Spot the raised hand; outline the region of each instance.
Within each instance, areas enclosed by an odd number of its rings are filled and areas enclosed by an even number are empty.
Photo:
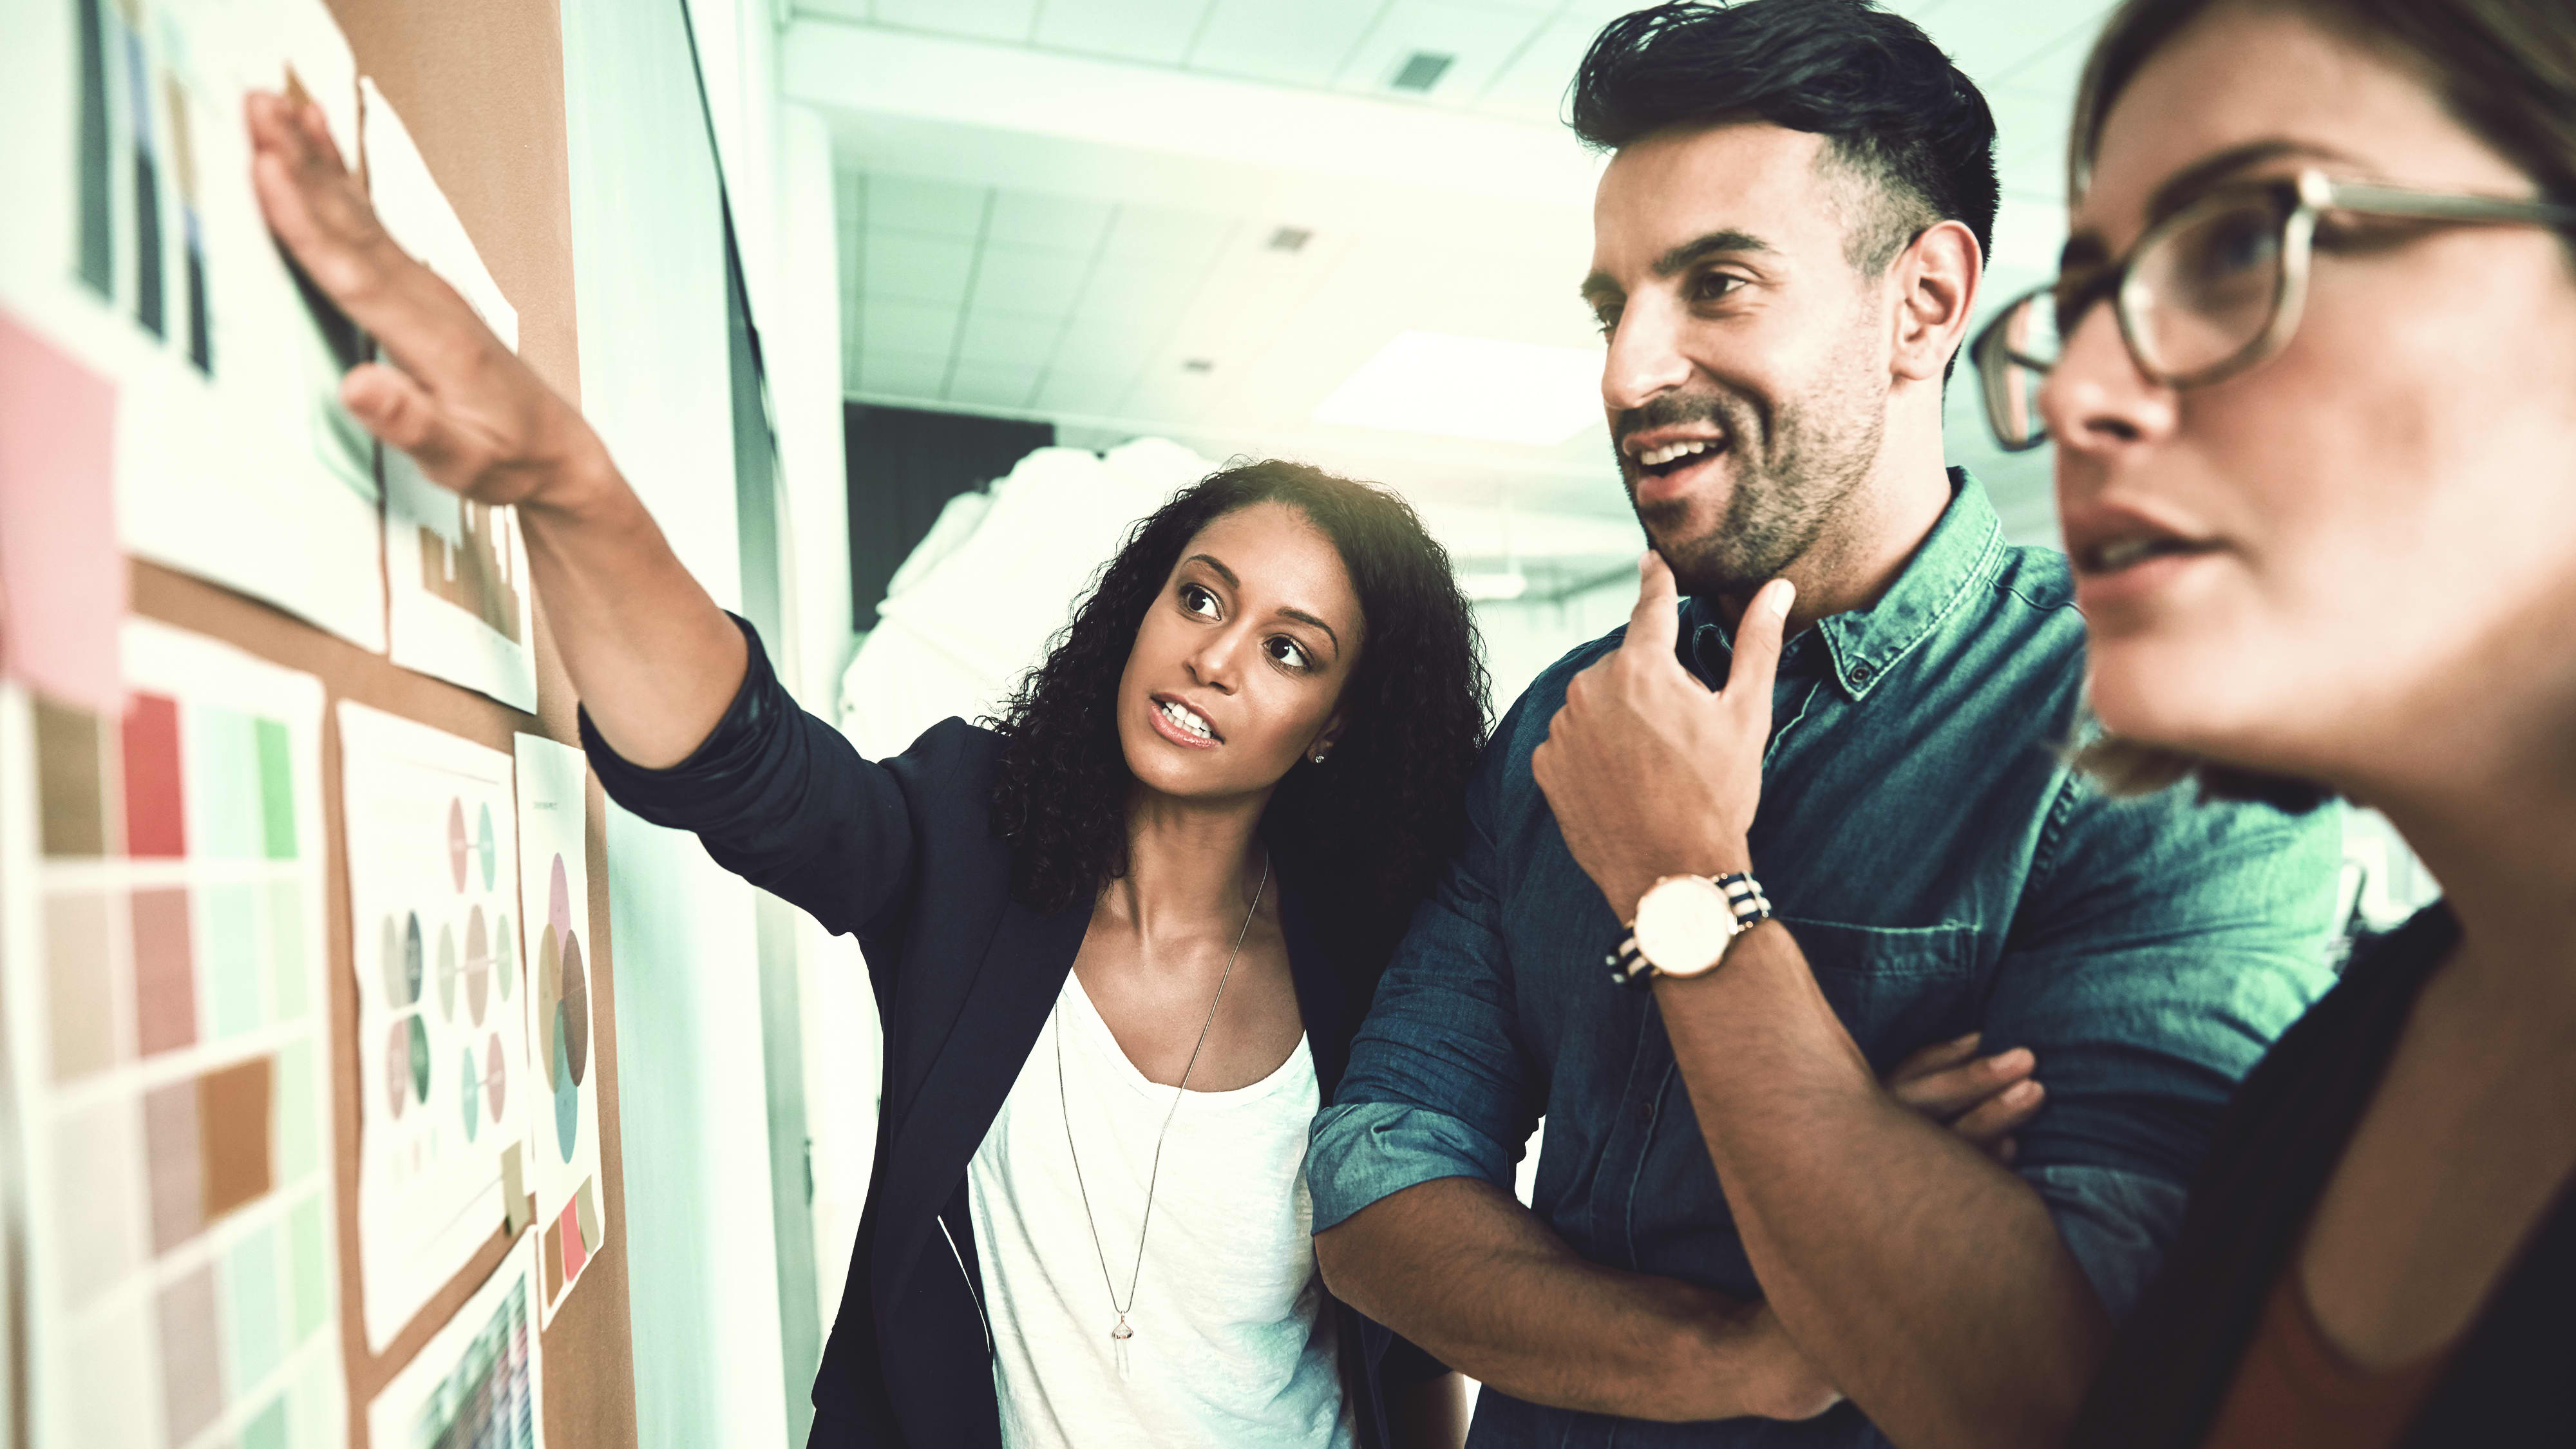
[[[1650,550],[1640,561],[1640,595],[1621,647],[1576,676],[1531,765],[1569,849],[1623,921],[1633,917],[1637,900],[1657,878],[1680,873],[1711,875],[1748,868],[1745,838],[1759,800],[1762,757],[1770,731],[1772,687],[1795,585],[1776,578],[1756,593],[1739,623],[1728,685],[1713,693],[1685,669],[1675,655],[1678,627],[1675,581],[1663,560]]]
[[[246,100],[254,189],[271,230],[313,283],[379,343],[391,363],[363,363],[342,380],[341,401],[378,439],[412,456],[432,480],[483,503],[544,505],[568,500],[608,467],[604,448],[578,412],[497,339],[455,290],[402,250],[385,231],[329,134],[316,104],[255,91]]]

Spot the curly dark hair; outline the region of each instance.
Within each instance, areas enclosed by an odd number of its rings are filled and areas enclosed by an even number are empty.
[[[1471,614],[1442,547],[1394,493],[1289,461],[1236,463],[1187,488],[1135,527],[1050,649],[988,724],[1006,737],[992,804],[992,828],[1014,847],[1014,893],[1032,908],[1052,912],[1089,899],[1125,871],[1131,775],[1120,742],[1114,701],[1135,637],[1186,545],[1214,520],[1249,505],[1274,501],[1296,508],[1335,544],[1363,609],[1365,643],[1343,693],[1345,727],[1327,766],[1301,761],[1279,782],[1260,827],[1283,878],[1328,907],[1311,913],[1341,969],[1371,986],[1416,902],[1427,893],[1460,840],[1465,786],[1485,736],[1489,686]]]
[[[1830,155],[1874,192],[1868,214],[1852,218],[1849,257],[1856,269],[1877,276],[1913,238],[1942,219],[1956,218],[1971,230],[1987,254],[2000,195],[1993,157],[1996,125],[1982,93],[1913,22],[1861,0],[1746,0],[1735,4],[1667,3],[1614,19],[1595,39],[1574,79],[1570,122],[1580,138],[1597,149],[1615,150],[1660,129],[1750,112],[1777,126],[1826,136]]]

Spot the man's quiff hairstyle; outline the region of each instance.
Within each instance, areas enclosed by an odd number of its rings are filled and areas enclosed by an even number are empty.
[[[1840,170],[1837,191],[1849,200],[1847,259],[1864,275],[1877,276],[1922,232],[1943,219],[1961,221],[1988,255],[1998,202],[1992,113],[1979,90],[1913,22],[1861,0],[1743,0],[1733,4],[1679,1],[1628,14],[1605,27],[1584,57],[1573,84],[1570,124],[1584,143],[1612,151],[1665,128],[1753,115],[1772,124],[1825,137],[1824,161]]]

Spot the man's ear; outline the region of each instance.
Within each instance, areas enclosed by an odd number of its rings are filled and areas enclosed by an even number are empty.
[[[1938,381],[1963,342],[1982,278],[1983,256],[1973,233],[1956,219],[1940,221],[1916,238],[1890,265],[1895,292],[1894,343],[1891,368],[1899,378],[1915,381]]]

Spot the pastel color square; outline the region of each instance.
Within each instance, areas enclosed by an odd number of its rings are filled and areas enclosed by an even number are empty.
[[[77,1446],[140,1446],[177,1442],[164,1434],[160,1421],[163,1410],[162,1397],[151,1370],[157,1359],[154,1302],[148,1295],[135,1294],[100,1312],[82,1316],[65,1346],[66,1390],[56,1398],[58,1422],[69,1427],[68,1443]]]
[[[53,1189],[56,1220],[76,1229],[61,1235],[59,1252],[42,1266],[55,1273],[64,1305],[78,1311],[131,1272],[145,1257],[143,1158],[135,1103],[128,1097],[93,1105],[62,1118],[55,1127]]]
[[[263,1055],[205,1073],[196,1083],[201,1133],[205,1217],[214,1221],[272,1192],[276,1181],[276,1144],[273,1132],[276,1092],[274,1059]]]
[[[127,851],[133,857],[177,858],[187,854],[176,701],[164,696],[140,694],[133,696],[122,726],[123,764]]]
[[[216,1294],[211,1267],[203,1266],[162,1290],[158,1305],[158,1334],[163,1373],[162,1398],[170,1444],[185,1444],[212,1423],[223,1409],[224,1391]]]
[[[302,889],[293,879],[269,882],[265,889],[264,944],[272,969],[276,1021],[290,1021],[305,1017],[312,1007],[305,949],[306,941]]]
[[[184,888],[159,888],[134,892],[130,912],[135,982],[136,1043],[139,1055],[148,1056],[193,1044],[198,1038],[197,990],[188,895]]]
[[[47,897],[43,906],[47,1009],[52,1080],[63,1083],[114,1065],[118,1054],[112,959],[112,910],[122,902],[98,892],[78,892]]]
[[[204,1227],[204,1183],[198,1081],[186,1079],[154,1089],[144,1100],[144,1123],[149,1171],[153,1246],[156,1254],[166,1252],[195,1236]]]
[[[96,716],[37,697],[33,702],[41,847],[44,855],[58,857],[99,857],[108,851],[107,787],[101,736]]]
[[[297,1183],[320,1167],[318,1066],[313,1041],[302,1040],[289,1043],[278,1052],[275,1131],[278,1182]]]
[[[196,705],[190,711],[194,798],[190,801],[196,853],[209,858],[244,859],[260,857],[265,851],[259,756],[251,718],[241,712],[216,706]]]
[[[328,1311],[331,1265],[326,1246],[322,1199],[316,1195],[298,1204],[286,1218],[292,1285],[292,1340],[299,1345],[311,1337],[323,1324]]]
[[[236,1402],[251,1397],[284,1359],[286,1344],[285,1307],[276,1226],[272,1222],[245,1236],[229,1251],[224,1264],[226,1342],[229,1346],[230,1398]]]
[[[258,1027],[264,1022],[258,887],[244,881],[204,887],[201,893],[206,1004],[212,1036],[221,1040]]]
[[[283,723],[264,718],[254,721],[264,853],[271,860],[290,860],[298,856],[289,733]]]
[[[341,1389],[339,1356],[335,1354],[308,1356],[304,1370],[294,1383],[290,1405],[290,1442],[294,1449],[341,1449],[345,1441],[338,1408]]]
[[[244,1426],[239,1443],[241,1449],[289,1449],[288,1400],[282,1393],[266,1405]]]

